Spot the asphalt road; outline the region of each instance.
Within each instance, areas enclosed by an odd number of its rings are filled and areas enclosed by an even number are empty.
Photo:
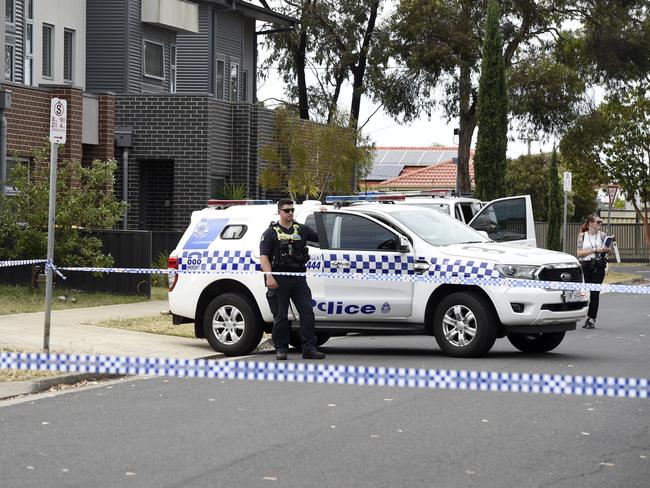
[[[0,403],[0,485],[14,487],[49,486],[226,487],[395,487],[648,487],[650,478],[650,400],[513,393],[476,392],[383,387],[294,384],[266,382],[152,378],[124,380],[63,394],[34,396],[25,400]],[[430,337],[350,337],[333,339],[323,347],[329,363],[387,366],[650,377],[650,301],[647,296],[607,294],[602,297],[597,329],[572,331],[554,353],[538,356],[520,354],[505,340],[499,340],[488,357],[470,360],[443,357]],[[257,354],[256,359],[274,361],[271,354]],[[291,354],[291,361],[302,361],[297,354]]]

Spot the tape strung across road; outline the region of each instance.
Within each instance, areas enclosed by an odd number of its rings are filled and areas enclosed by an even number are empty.
[[[115,356],[0,352],[0,369],[12,369],[85,373],[208,378],[347,385],[361,385],[437,389],[502,392],[537,393],[567,395],[646,399],[650,397],[650,381],[646,378],[626,378],[497,372],[356,366],[306,363],[222,360],[196,360]]]
[[[455,276],[451,273],[415,274],[341,273],[308,272],[304,273],[282,272],[273,272],[277,275],[309,276],[336,279],[409,282],[446,283],[455,284],[510,287],[551,289],[558,290],[572,290],[595,291],[618,293],[650,294],[650,286],[640,285],[627,285],[531,280],[494,277],[478,278],[459,276]],[[93,267],[60,267],[52,265],[56,273],[62,276],[60,271],[107,273],[162,274],[170,275],[179,274],[229,274],[234,275],[263,274],[257,270],[174,270],[168,269]],[[0,262],[0,267],[46,262],[45,260],[32,260],[28,261],[8,261]]]

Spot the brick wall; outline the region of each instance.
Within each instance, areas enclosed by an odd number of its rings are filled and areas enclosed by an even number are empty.
[[[49,122],[51,98],[57,97],[67,100],[67,124],[66,141],[61,158],[68,159],[85,160],[84,150],[94,152],[103,159],[113,154],[113,95],[102,95],[100,102],[100,138],[98,146],[82,145],[83,91],[77,87],[55,85],[48,87],[30,87],[13,83],[3,83],[3,88],[12,91],[12,106],[7,111],[7,156],[31,157],[33,149],[47,148],[49,153]]]

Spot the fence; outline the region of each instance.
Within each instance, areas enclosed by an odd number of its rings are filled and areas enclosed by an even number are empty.
[[[643,232],[643,228],[641,224],[612,224],[608,226],[604,226],[603,230],[616,236],[617,243],[622,262],[645,262],[650,261],[650,250],[644,239]],[[579,233],[580,223],[571,222],[567,224],[567,244],[566,249],[569,254],[575,255],[577,246],[577,237]],[[544,222],[536,222],[535,225],[536,238],[538,247],[545,248],[548,231],[548,223]]]
[[[102,241],[104,253],[110,254],[114,259],[114,267],[127,268],[149,268],[161,256],[168,256],[175,247],[182,236],[182,232],[169,232],[124,230],[98,230],[91,233]],[[106,292],[120,294],[133,295],[137,294],[150,296],[151,276],[145,274],[111,273],[102,274],[83,272],[65,271],[66,280],[55,277],[56,286],[60,288],[81,290],[88,292]],[[29,265],[0,268],[0,283],[14,285],[20,284],[25,285],[35,281],[38,274],[43,272],[43,265],[36,267]]]

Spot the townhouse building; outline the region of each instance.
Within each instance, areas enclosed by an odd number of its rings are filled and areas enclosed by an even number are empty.
[[[7,154],[28,159],[31,147],[42,147],[49,131],[49,99],[56,96],[68,99],[68,139],[63,157],[91,160],[115,157],[119,163],[116,194],[129,201],[128,228],[154,230],[184,230],[193,210],[204,207],[208,198],[219,196],[224,183],[244,184],[251,198],[267,196],[259,187],[260,147],[275,138],[274,113],[256,104],[257,40],[262,22],[274,29],[295,28],[296,20],[242,0],[6,0],[7,17],[0,34],[5,46],[3,89],[12,91],[12,107],[6,110],[8,126]]]

